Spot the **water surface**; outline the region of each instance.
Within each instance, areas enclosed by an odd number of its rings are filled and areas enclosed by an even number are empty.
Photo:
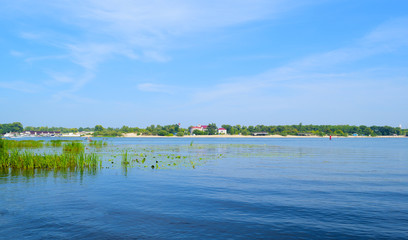
[[[210,138],[206,139],[174,138],[116,138],[107,140],[111,149],[128,150],[133,153],[149,149],[189,156],[197,155],[204,156],[202,163],[194,166],[187,164],[175,167],[154,169],[139,166],[125,167],[105,161],[103,169],[78,171],[9,171],[0,173],[0,239],[73,239],[200,239],[204,238],[221,239],[408,239],[408,139],[350,138],[329,140],[321,138],[311,139],[261,139]],[[111,150],[101,150],[101,154],[112,154]]]

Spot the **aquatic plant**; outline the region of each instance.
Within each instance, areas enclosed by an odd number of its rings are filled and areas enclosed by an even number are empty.
[[[122,154],[122,160],[121,162],[122,166],[126,166],[129,165],[130,161],[129,163],[128,156],[128,152],[126,151],[125,150]]]
[[[35,140],[23,140],[19,141],[15,140],[9,140],[5,139],[5,140],[2,139],[3,144],[2,142],[4,148],[8,149],[15,148],[42,148],[44,145],[44,141],[40,140],[41,141]]]
[[[50,140],[47,145],[49,145],[53,147],[61,147],[62,145],[62,140]]]
[[[34,169],[38,168],[43,169],[62,169],[60,168],[81,169],[91,167],[96,167],[101,164],[97,155],[92,153],[90,154],[81,153],[79,154],[68,154],[64,153],[60,154],[49,154],[45,153],[41,154],[27,151],[22,152],[14,150],[10,152],[2,152],[0,159],[0,168],[4,168],[6,169],[10,168],[17,169]]]
[[[62,154],[48,148],[34,151],[28,150],[27,156],[20,150],[17,157],[16,152],[5,150],[6,153],[0,155],[5,156],[1,162],[3,167],[12,166],[25,166],[29,168],[35,167],[44,167],[35,163],[32,155],[36,152],[42,152],[41,156],[46,155],[51,159],[50,155],[64,155],[60,158],[63,163],[54,165],[63,167],[67,165],[67,159],[77,159],[76,155],[81,155],[85,156],[90,152],[98,152],[99,164],[107,168],[120,166],[125,167],[134,167],[142,169],[150,168],[153,164],[154,169],[197,168],[205,164],[209,161],[222,158],[226,152],[230,152],[232,148],[236,149],[236,147],[231,145],[225,146],[209,144],[195,144],[191,143],[186,145],[170,146],[165,145],[161,146],[156,145],[154,146],[148,145],[125,146],[105,145],[103,141],[97,141],[96,148],[90,146],[82,141],[68,140],[54,140],[45,142],[46,146],[58,146],[61,142],[62,146]],[[81,165],[81,158],[78,156],[79,165]],[[21,159],[25,160],[20,165],[17,163],[22,161]],[[47,165],[43,165],[47,168],[54,168]]]
[[[99,148],[101,148],[108,145],[107,142],[106,142],[102,140],[93,140],[89,142],[89,146]]]
[[[83,153],[85,148],[83,143],[77,142],[68,142],[63,145],[63,152],[68,153]]]

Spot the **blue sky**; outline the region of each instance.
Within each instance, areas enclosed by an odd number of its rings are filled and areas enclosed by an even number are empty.
[[[124,125],[144,127],[153,124],[167,125],[180,122],[183,126],[212,123],[240,125],[319,124],[384,125],[408,127],[408,0],[358,0],[303,0],[211,0],[205,1],[183,0],[166,1],[162,0],[140,1],[125,0],[107,1],[102,0],[44,1],[15,0],[3,1],[0,10],[0,87],[1,123],[20,121],[25,126],[58,126],[73,127],[102,125],[116,127]]]

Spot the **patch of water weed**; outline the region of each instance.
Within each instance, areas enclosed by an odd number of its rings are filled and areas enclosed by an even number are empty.
[[[299,151],[294,151],[290,148],[267,145],[245,144],[194,144],[192,143],[184,145],[117,145],[109,144],[100,140],[88,145],[85,145],[81,142],[63,142],[63,149],[62,153],[66,155],[73,155],[84,154],[85,147],[87,152],[97,152],[100,159],[100,164],[107,168],[126,167],[133,167],[143,169],[155,169],[196,168],[218,159],[225,158],[254,158],[258,157],[276,159],[298,157]],[[28,162],[25,165],[32,167],[34,163]],[[44,155],[59,155],[55,151],[53,154],[48,153]],[[56,141],[55,146],[59,146],[59,141]],[[30,160],[30,157],[25,158]]]
[[[63,152],[66,153],[72,153],[76,154],[79,153],[83,153],[85,149],[84,144],[80,142],[68,142],[63,145]]]
[[[50,147],[62,147],[64,143],[79,142],[81,142],[81,140],[66,140],[56,139],[52,139],[54,140],[50,140],[46,142],[45,141],[45,146]]]
[[[128,151],[124,151],[121,156],[122,156],[122,160],[121,162],[122,166],[128,166],[130,162],[129,161]]]
[[[4,139],[6,140],[1,139],[3,146],[3,148],[9,149],[14,148],[40,148],[44,147],[44,141],[40,140],[19,140],[21,141],[14,140],[10,140]]]
[[[109,144],[105,141],[101,140],[91,140],[88,145],[91,147],[100,148],[105,147]]]
[[[38,168],[43,169],[62,169],[66,168],[73,169],[80,169],[92,167],[96,167],[100,166],[100,162],[98,156],[92,153],[90,154],[81,153],[73,154],[69,153],[55,154],[48,154],[46,153],[40,154],[27,151],[22,152],[15,150],[9,152],[3,152],[0,157],[0,168],[7,169],[11,168],[14,169],[34,169]]]

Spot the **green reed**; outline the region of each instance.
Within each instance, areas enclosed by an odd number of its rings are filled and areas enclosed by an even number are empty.
[[[108,145],[107,142],[106,142],[102,140],[94,140],[90,142],[89,141],[89,146],[99,148],[101,148]]]
[[[83,143],[79,142],[68,142],[63,145],[63,152],[66,153],[83,153],[85,149],[85,147]]]
[[[1,142],[3,148],[7,149],[16,148],[40,148],[44,147],[44,141],[32,140],[23,140],[19,141],[13,140],[5,140],[1,139],[2,144]]]
[[[62,142],[64,141],[61,140],[50,140],[47,144],[48,146],[55,147],[60,147],[62,146]]]
[[[124,151],[122,154],[122,160],[121,162],[122,166],[126,166],[129,165],[130,161],[129,163],[129,156],[127,151]]]
[[[97,155],[92,153],[92,154],[79,153],[77,154],[68,153],[56,154],[49,154],[45,153],[41,154],[27,151],[22,152],[20,151],[14,150],[10,152],[4,151],[0,153],[0,168],[6,169],[10,168],[15,169],[62,169],[66,168],[73,169],[81,169],[85,168],[96,167],[100,165],[100,161]]]
[[[64,143],[66,143],[79,142],[79,143],[83,141],[79,140],[63,140],[60,139],[56,140],[51,140],[46,142],[45,145],[45,146],[50,147],[62,147]]]

